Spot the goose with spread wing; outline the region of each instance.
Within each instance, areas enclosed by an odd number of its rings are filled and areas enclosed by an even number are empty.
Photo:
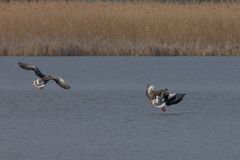
[[[40,89],[43,89],[46,84],[51,80],[55,81],[58,85],[64,89],[69,89],[71,88],[70,85],[65,82],[61,77],[53,75],[46,75],[41,72],[37,66],[32,64],[24,63],[19,62],[18,64],[22,69],[29,70],[33,70],[35,73],[39,78],[37,79],[32,82],[34,86]]]
[[[160,108],[162,112],[164,112],[166,111],[166,107],[172,105],[176,104],[182,101],[184,96],[187,94],[177,93],[170,94],[167,89],[155,90],[153,85],[148,84],[146,88],[146,95],[151,102],[151,104],[158,108]]]

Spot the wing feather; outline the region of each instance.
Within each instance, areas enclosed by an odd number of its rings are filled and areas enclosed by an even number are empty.
[[[153,90],[149,93],[148,94],[149,87],[152,85],[148,84],[147,85],[145,93],[148,99],[151,100],[156,99],[157,93],[155,90]]]
[[[46,76],[41,72],[37,66],[31,64],[23,63],[19,62],[18,64],[22,69],[29,70],[33,70],[37,76],[40,76],[38,77],[42,78]]]
[[[149,95],[148,90],[150,86],[150,84],[147,84],[146,90],[145,93],[147,97],[147,98],[151,100],[152,98],[150,94]]]
[[[56,76],[49,75],[43,78],[44,81],[54,80],[58,85],[64,89],[70,89],[71,87],[67,82],[60,77]]]

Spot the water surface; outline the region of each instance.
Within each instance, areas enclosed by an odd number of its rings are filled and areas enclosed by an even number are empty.
[[[1,57],[0,62],[0,87],[2,91],[0,97],[0,159],[49,160],[74,160],[78,159],[97,160],[129,160],[133,159],[142,160],[153,160],[157,159],[172,160],[237,160],[240,156],[239,150],[240,146],[240,111],[239,107],[240,95],[240,76],[239,72],[240,64],[240,58],[236,57],[49,57]],[[162,113],[156,108],[152,108],[145,96],[145,85],[150,82],[159,88],[167,88],[172,92],[186,93],[187,95],[181,103],[168,108],[168,112]],[[50,82],[42,92],[30,84],[36,77],[33,72],[23,70],[16,65],[18,61],[33,63],[37,64],[44,73],[58,74],[71,84],[71,90],[64,90],[58,87],[54,82]]]

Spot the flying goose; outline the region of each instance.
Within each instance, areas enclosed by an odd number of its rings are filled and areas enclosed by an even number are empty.
[[[46,75],[42,73],[36,65],[35,65],[24,63],[19,62],[18,65],[23,69],[29,70],[33,70],[38,77],[41,77],[37,79],[32,82],[34,86],[40,89],[43,89],[45,85],[46,85],[48,81],[53,80],[61,87],[64,89],[69,89],[71,88],[70,85],[69,85],[60,77],[53,75]]]
[[[176,104],[182,101],[183,99],[183,97],[187,94],[176,93],[170,94],[167,89],[163,90],[155,90],[153,85],[148,84],[146,88],[146,95],[149,99],[151,102],[151,104],[158,108],[160,108],[162,112],[164,112],[166,111],[166,107],[172,105]]]

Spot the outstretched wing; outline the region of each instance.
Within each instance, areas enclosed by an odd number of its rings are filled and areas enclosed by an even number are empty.
[[[187,94],[185,94],[176,93],[169,96],[171,97],[167,100],[166,105],[168,105],[168,106],[176,104],[182,101],[184,96]]]
[[[41,72],[38,68],[37,66],[31,64],[23,63],[19,62],[18,65],[23,69],[29,70],[33,70],[37,76],[40,76],[38,77],[42,78],[46,76],[42,73]]]
[[[148,94],[148,90],[150,86],[150,84],[147,84],[146,90],[145,93],[148,98],[148,99],[152,100],[152,98],[150,94],[149,92]]]
[[[152,91],[148,92],[149,88],[150,87],[153,85],[147,84],[146,91],[145,90],[146,96],[150,99],[148,100],[152,100],[156,99],[157,94],[159,94],[154,90],[150,90]]]
[[[49,75],[47,76],[46,76],[42,79],[45,81],[54,80],[58,85],[64,89],[70,89],[71,88],[70,85],[67,84],[67,82],[65,82],[61,77]]]

